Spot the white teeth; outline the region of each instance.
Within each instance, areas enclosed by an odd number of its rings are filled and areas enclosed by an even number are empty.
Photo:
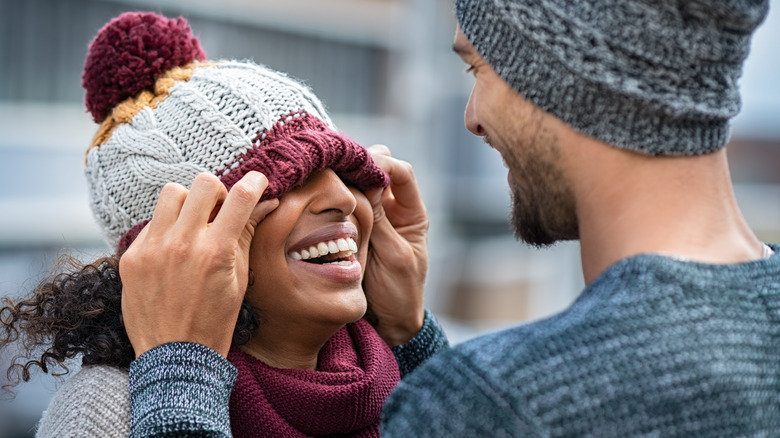
[[[317,249],[320,255],[321,256],[329,254],[329,246],[324,242],[319,242],[321,243],[317,244]]]
[[[330,254],[345,253],[341,257],[349,257],[358,250],[357,244],[353,238],[348,237],[346,238],[340,238],[334,241],[329,241],[321,242],[308,248],[300,251],[291,251],[289,256],[296,260],[306,260],[321,257]],[[329,264],[338,264],[344,266],[349,266],[351,262],[341,260]]]

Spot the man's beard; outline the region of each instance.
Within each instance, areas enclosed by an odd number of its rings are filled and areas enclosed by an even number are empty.
[[[579,236],[577,220],[574,206],[573,197],[558,175],[537,175],[537,179],[530,175],[526,175],[526,183],[534,186],[524,191],[516,182],[511,181],[510,186],[512,199],[511,224],[516,238],[526,243],[539,248],[547,247],[559,241],[570,240],[577,240]]]
[[[500,152],[511,174],[509,181],[512,199],[511,224],[516,238],[528,244],[541,248],[549,246],[558,241],[579,239],[578,221],[576,216],[574,196],[560,167],[560,151],[555,134],[543,128],[541,120],[535,123],[536,128],[532,136],[516,135],[511,141],[502,143],[507,147],[497,147],[490,135],[484,135],[483,141]]]

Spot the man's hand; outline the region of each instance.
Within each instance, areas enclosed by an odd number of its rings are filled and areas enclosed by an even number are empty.
[[[427,242],[428,218],[412,167],[409,163],[393,158],[385,145],[375,145],[368,149],[376,163],[391,176],[391,184],[386,189],[367,192],[374,214],[374,225],[370,240],[371,244],[364,281],[364,288],[371,308],[378,318],[377,331],[390,346],[403,345],[413,338],[422,327],[424,317],[423,292],[428,263]]]
[[[247,287],[249,249],[257,224],[279,204],[277,199],[257,204],[268,183],[265,175],[251,171],[228,191],[216,176],[206,173],[197,176],[189,191],[181,185],[171,183],[163,186],[151,220],[120,259],[120,274],[123,285],[122,308],[124,325],[137,356],[156,346],[175,341],[194,342],[210,347],[224,356],[228,353],[237,316]]]

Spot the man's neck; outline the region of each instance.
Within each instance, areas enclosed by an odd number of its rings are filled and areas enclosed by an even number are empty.
[[[586,284],[589,284],[611,265],[624,258],[643,253],[659,253],[712,264],[738,263],[761,258],[763,246],[749,228],[737,205],[731,184],[724,150],[703,156],[666,158],[643,156],[618,150],[607,150],[600,164],[590,170],[582,184],[587,190],[579,190],[577,207],[580,232],[582,264]]]

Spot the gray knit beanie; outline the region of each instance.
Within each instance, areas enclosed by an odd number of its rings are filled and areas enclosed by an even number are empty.
[[[712,152],[725,146],[729,135],[729,120],[739,112],[741,104],[737,83],[749,48],[751,34],[767,15],[768,0],[455,0],[456,15],[461,29],[479,53],[509,85],[530,101],[585,134],[616,146],[650,155],[694,155]]]

